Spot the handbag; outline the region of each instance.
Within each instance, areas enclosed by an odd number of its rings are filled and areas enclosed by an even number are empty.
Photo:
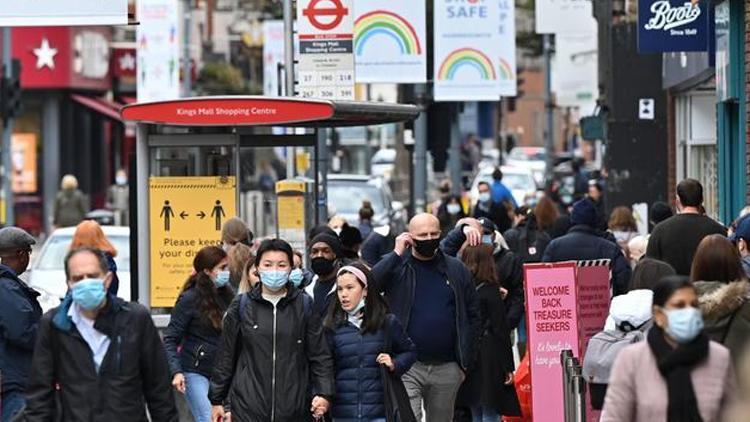
[[[391,371],[384,365],[380,365],[380,372],[384,390],[384,404],[386,411],[386,422],[417,422],[412,410],[409,397],[401,378]],[[391,354],[392,344],[390,336],[390,323],[386,321],[385,343],[383,353]]]

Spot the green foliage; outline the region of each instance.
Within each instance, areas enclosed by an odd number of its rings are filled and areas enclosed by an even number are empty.
[[[206,63],[199,74],[199,88],[204,94],[213,95],[229,95],[250,94],[251,92],[244,79],[240,70],[228,63],[224,62]]]
[[[540,57],[543,53],[543,36],[535,33],[533,30],[529,31],[522,31],[518,30],[516,36],[517,47],[528,56],[535,57]],[[533,22],[535,7],[535,0],[516,0],[516,9],[517,13],[523,13],[530,16]]]

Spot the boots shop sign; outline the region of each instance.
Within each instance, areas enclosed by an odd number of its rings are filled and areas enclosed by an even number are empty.
[[[710,0],[639,0],[638,17],[638,52],[642,54],[670,52],[707,51],[709,44],[710,21],[709,16]]]

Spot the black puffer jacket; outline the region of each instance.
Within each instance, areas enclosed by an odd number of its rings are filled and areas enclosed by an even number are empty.
[[[231,403],[232,420],[238,422],[295,422],[308,420],[311,416],[310,407],[313,394],[332,398],[334,391],[334,362],[319,318],[312,310],[312,300],[301,291],[288,284],[288,294],[280,300],[276,308],[262,297],[260,283],[248,294],[242,316],[240,310],[243,294],[234,300],[230,306],[225,317],[219,352],[215,361],[208,398],[214,406]]]
[[[221,333],[221,329],[216,329],[206,317],[201,313],[200,294],[195,286],[183,292],[180,296],[171,314],[170,322],[164,334],[164,343],[169,361],[170,371],[172,376],[178,373],[188,372],[197,373],[208,378],[211,374]],[[232,300],[233,294],[229,285],[219,289],[218,301],[222,316]],[[178,353],[178,347],[181,343],[182,349]]]
[[[96,319],[94,328],[108,336],[111,342],[97,375],[91,350],[67,314],[73,301],[69,295],[59,307],[48,312],[41,319],[27,390],[27,407],[22,420],[26,422],[46,422],[57,420],[76,422],[109,422],[122,421],[145,422],[178,422],[178,417],[172,392],[167,361],[163,346],[148,310],[137,303],[128,303],[109,294],[107,307]],[[62,415],[56,415],[55,384],[59,385],[59,397],[62,404]],[[145,415],[148,407],[150,419]]]

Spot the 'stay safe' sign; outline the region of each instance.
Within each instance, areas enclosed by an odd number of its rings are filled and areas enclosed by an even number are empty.
[[[649,53],[701,51],[707,51],[709,46],[709,33],[711,29],[709,25],[709,10],[708,1],[691,2],[690,0],[639,0],[638,13],[638,53]]]

